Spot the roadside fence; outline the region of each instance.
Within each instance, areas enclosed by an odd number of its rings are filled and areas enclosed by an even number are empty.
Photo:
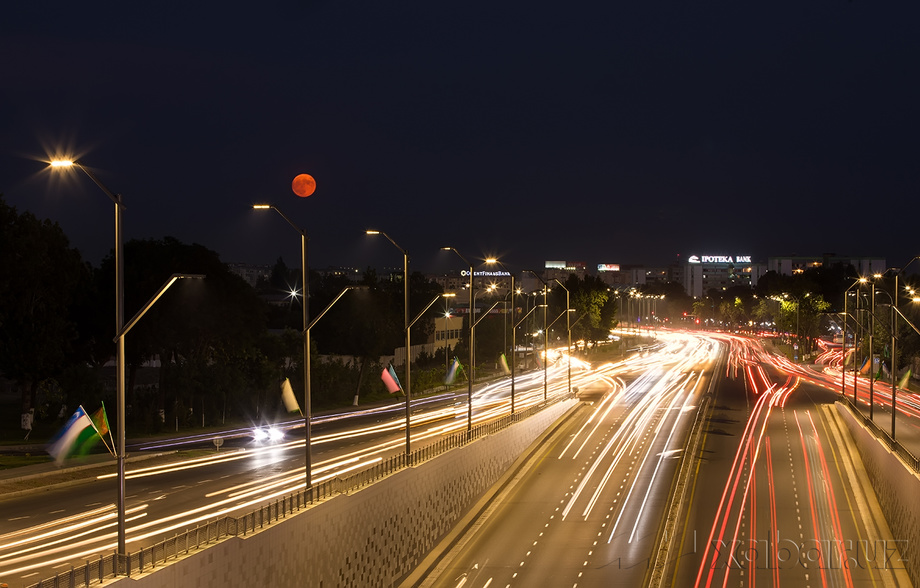
[[[559,396],[546,402],[447,436],[411,452],[407,458],[405,453],[394,455],[366,469],[347,476],[329,479],[261,506],[257,509],[238,517],[225,516],[205,523],[150,546],[122,555],[114,553],[87,560],[85,564],[30,585],[25,588],[82,588],[94,585],[116,576],[130,576],[150,572],[161,566],[230,537],[246,536],[332,497],[362,488],[411,465],[416,466],[480,438],[494,434],[551,406],[568,396]]]

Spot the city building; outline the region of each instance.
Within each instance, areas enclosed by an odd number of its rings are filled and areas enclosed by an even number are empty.
[[[261,265],[238,263],[227,263],[226,265],[231,272],[241,277],[254,288],[255,288],[260,280],[269,281],[272,270],[272,265]]]
[[[583,279],[587,273],[587,265],[585,262],[555,261],[546,261],[544,265],[543,279],[549,282],[558,279],[563,282],[567,280],[569,276],[573,274],[580,279]]]
[[[826,253],[819,256],[774,256],[768,258],[767,269],[783,275],[792,275],[804,272],[806,270],[821,267],[832,267],[836,265],[847,267],[852,266],[859,276],[870,276],[876,273],[883,273],[887,267],[885,258],[873,257],[839,256],[832,253]]]
[[[736,286],[753,287],[766,271],[766,265],[752,263],[751,255],[690,255],[684,264],[683,273],[683,285],[688,295],[701,299],[710,289],[723,290]]]

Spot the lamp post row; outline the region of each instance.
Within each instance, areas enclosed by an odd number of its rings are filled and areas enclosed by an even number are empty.
[[[870,285],[869,318],[869,355],[868,359],[870,368],[869,389],[869,418],[874,421],[874,388],[875,372],[874,357],[875,305],[876,281],[889,271],[894,272],[894,293],[880,291],[888,296],[891,309],[890,325],[891,347],[891,424],[890,433],[892,440],[896,440],[897,388],[897,360],[898,338],[897,320],[899,316],[916,332],[920,335],[920,330],[898,309],[898,301],[900,296],[899,283],[900,274],[912,263],[920,257],[915,255],[903,268],[890,268],[884,272],[874,274]],[[860,277],[844,291],[843,331],[841,379],[841,395],[846,396],[846,358],[847,326],[850,316],[847,309],[849,291],[853,288],[869,282],[868,278]],[[856,351],[857,341],[854,337],[854,351],[853,398],[854,406],[858,406],[858,371]],[[861,328],[862,323],[859,319],[859,296],[857,296],[856,316],[854,318]]]
[[[50,161],[50,167],[60,169],[77,168],[84,172],[115,204],[115,248],[116,286],[115,333],[116,351],[117,487],[117,515],[118,555],[126,554],[125,489],[125,361],[124,336],[177,280],[185,278],[205,278],[197,274],[174,274],[133,318],[126,325],[124,319],[124,263],[122,217],[124,207],[121,195],[110,191],[90,169],[77,162],[66,160]],[[311,323],[309,319],[309,305],[308,238],[306,230],[300,227],[275,206],[270,204],[255,204],[252,208],[256,210],[273,210],[301,235],[301,250],[303,369],[305,404],[305,482],[307,490],[312,488],[311,421],[310,330],[348,290],[362,287],[348,285]],[[388,234],[375,230],[366,230],[367,235],[383,234],[403,255],[404,307],[404,320],[406,355],[406,455],[409,460],[411,453],[410,413],[411,391],[411,327],[439,298],[455,295],[447,294],[436,296],[413,320],[409,320],[409,292],[408,251],[399,246]],[[451,250],[460,257],[469,268],[469,327],[470,333],[469,350],[468,407],[467,432],[472,433],[472,389],[475,354],[475,327],[488,311],[477,321],[474,315],[474,269],[472,264],[453,247],[443,247],[442,250]],[[544,355],[547,351],[546,298],[548,286],[540,276],[531,271],[544,285],[544,305],[535,306],[517,323],[512,323],[511,412],[515,412],[514,372],[515,368],[516,328],[535,308],[542,307],[544,311]],[[546,356],[544,362],[544,401],[547,396]],[[571,350],[571,327],[567,315],[568,344]],[[507,271],[503,264],[496,259],[487,259],[486,263],[497,263]],[[508,272],[511,277],[511,294],[514,294],[514,275]],[[569,360],[569,390],[571,393],[571,360]],[[570,312],[567,288],[566,315]]]

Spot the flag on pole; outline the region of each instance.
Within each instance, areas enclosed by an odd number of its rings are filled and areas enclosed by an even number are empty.
[[[102,437],[110,433],[106,412],[105,412],[104,403],[99,409],[90,416],[90,418],[98,433]]]
[[[396,373],[391,364],[390,364],[381,372],[381,378],[390,393],[395,393],[401,390],[401,386],[398,380]]]
[[[500,357],[500,362],[502,369],[505,374],[510,374],[510,371],[506,357],[504,353],[502,353]]]
[[[459,361],[457,357],[455,357],[446,375],[445,384],[449,385],[454,383],[460,365]]]
[[[82,454],[88,452],[97,441],[101,438],[92,421],[81,405],[55,437],[47,449],[48,453],[54,457],[56,462],[60,464],[69,457],[76,454]]]
[[[114,456],[116,455],[114,449],[114,441],[112,438],[111,430],[108,423],[106,411],[105,411],[104,402],[101,407],[89,417],[91,420],[107,450]],[[105,436],[108,435],[111,442],[111,445],[106,441]]]
[[[281,385],[282,393],[282,400],[287,413],[297,412],[303,415],[298,402],[294,394],[288,378],[285,378]]]
[[[869,373],[870,367],[870,362],[868,357],[867,357],[862,365],[859,370],[859,373],[864,375],[868,373]]]
[[[901,379],[898,383],[897,387],[905,390],[909,389],[909,382],[911,375],[911,371],[909,368],[904,374]]]

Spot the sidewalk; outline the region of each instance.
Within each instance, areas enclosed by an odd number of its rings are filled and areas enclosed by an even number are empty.
[[[112,455],[105,453],[70,459],[61,466],[53,461],[37,464],[0,470],[0,500],[21,496],[27,493],[72,485],[94,480],[99,475],[116,473],[117,467],[115,459]],[[177,451],[145,454],[126,457],[126,463],[144,461],[151,461],[155,463],[167,463],[176,459]],[[44,446],[40,446],[39,452],[44,451]]]

